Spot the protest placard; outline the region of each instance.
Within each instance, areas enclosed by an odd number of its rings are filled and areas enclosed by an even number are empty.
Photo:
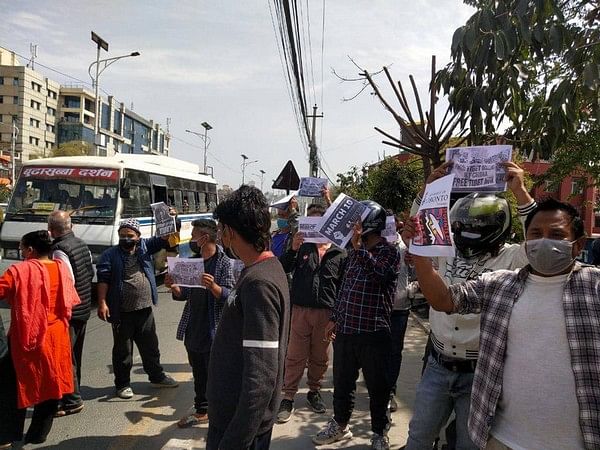
[[[271,208],[282,209],[287,209],[289,203],[291,199],[297,195],[299,193],[296,191],[294,191],[282,198],[276,201],[270,205]]]
[[[204,272],[204,262],[202,258],[187,258],[167,257],[167,261],[169,272],[174,284],[175,284],[181,287],[199,287],[203,288],[200,283],[202,275]]]
[[[310,197],[321,197],[321,192],[327,185],[327,179],[324,178],[306,177],[301,178],[300,183],[298,194],[299,196]]]
[[[398,239],[398,234],[396,228],[396,224],[395,217],[390,215],[386,217],[386,228],[381,232],[381,236],[385,238],[389,243],[396,243]]]
[[[155,221],[156,229],[156,236],[162,237],[176,232],[176,226],[175,217],[169,214],[170,207],[163,202],[150,204],[152,209]]]
[[[512,152],[512,147],[508,145],[493,145],[489,146],[480,146],[449,148],[446,152],[446,161],[454,161],[451,173],[455,174],[453,192],[502,192],[506,190],[505,169],[499,164],[511,160]]]
[[[410,253],[422,256],[455,256],[455,250],[449,220],[449,208],[450,196],[455,176],[454,174],[450,174],[435,181],[427,185],[417,214],[420,226],[417,235],[412,239],[409,249]]]
[[[321,235],[317,230],[319,225],[322,220],[322,217],[300,217],[298,223],[298,232],[302,233],[303,241],[305,243],[311,243],[320,244],[327,243],[330,241]]]
[[[339,247],[344,248],[350,240],[353,234],[353,228],[356,223],[363,220],[369,214],[369,208],[358,201],[344,194],[340,194],[333,203],[326,211],[317,229],[320,234]]]

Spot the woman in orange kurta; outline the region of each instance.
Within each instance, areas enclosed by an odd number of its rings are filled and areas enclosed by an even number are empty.
[[[36,231],[24,235],[20,244],[20,249],[25,261],[10,267],[0,279],[0,298],[6,298],[11,308],[11,323],[8,335],[11,359],[14,370],[17,405],[17,423],[12,435],[0,436],[0,448],[22,436],[26,408],[35,405],[31,424],[25,437],[25,443],[40,443],[45,441],[52,424],[52,419],[57,409],[58,400],[65,394],[73,392],[71,353],[68,323],[72,307],[80,302],[68,269],[62,262],[49,259],[51,241],[46,231]]]

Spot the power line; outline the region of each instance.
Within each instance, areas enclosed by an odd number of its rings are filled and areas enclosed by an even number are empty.
[[[210,156],[224,167],[234,173],[239,174],[242,172],[238,170],[233,168],[214,155],[213,153],[207,150],[207,152]],[[204,150],[204,147],[199,145],[193,144],[178,137],[171,134],[171,138],[182,143],[194,148],[198,148],[199,149]]]

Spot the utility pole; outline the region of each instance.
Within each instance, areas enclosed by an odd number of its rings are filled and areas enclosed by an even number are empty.
[[[306,116],[312,118],[311,140],[310,142],[309,165],[309,175],[312,177],[318,177],[318,172],[319,168],[318,157],[316,142],[316,118],[322,118],[324,115],[317,115],[317,107],[316,103],[313,107],[313,115]]]
[[[13,192],[15,188],[16,166],[16,143],[17,137],[19,130],[16,126],[15,120],[13,118],[12,125],[11,151],[11,181]]]

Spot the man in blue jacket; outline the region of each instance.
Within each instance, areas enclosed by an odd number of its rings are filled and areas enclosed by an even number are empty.
[[[160,363],[160,355],[152,306],[157,303],[157,292],[152,255],[168,246],[168,236],[163,238],[157,237],[146,239],[141,238],[139,223],[136,219],[128,219],[121,222],[119,229],[119,244],[104,251],[97,266],[98,290],[98,318],[112,323],[113,337],[112,362],[117,396],[124,399],[133,398],[133,392],[130,386],[130,372],[132,367],[133,343],[137,345],[145,371],[154,387],[177,387],[178,383],[165,373]]]

